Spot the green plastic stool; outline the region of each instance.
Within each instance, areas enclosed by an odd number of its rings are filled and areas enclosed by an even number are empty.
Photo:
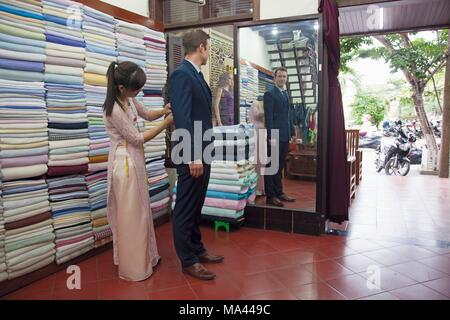
[[[216,219],[215,224],[215,231],[217,232],[220,227],[224,227],[227,233],[229,233],[230,229],[230,224],[228,222],[218,221]]]

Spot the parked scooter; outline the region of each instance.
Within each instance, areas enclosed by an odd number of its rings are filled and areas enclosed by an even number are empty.
[[[379,172],[384,169],[387,175],[397,175],[406,176],[409,172],[411,163],[408,157],[410,154],[416,139],[413,134],[406,135],[400,126],[396,128],[397,136],[394,143],[390,145],[385,146],[382,151],[381,146],[377,148],[376,152],[377,154],[377,158],[375,162],[378,173]]]

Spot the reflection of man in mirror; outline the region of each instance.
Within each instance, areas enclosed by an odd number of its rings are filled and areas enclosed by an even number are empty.
[[[287,92],[286,87],[288,76],[287,68],[282,67],[274,69],[274,79],[275,85],[273,89],[264,94],[264,105],[265,121],[267,132],[268,146],[268,152],[271,152],[270,145],[275,145],[276,155],[268,154],[273,158],[277,156],[279,165],[277,173],[273,175],[265,175],[265,190],[267,198],[266,202],[267,204],[281,207],[284,206],[283,202],[293,202],[296,200],[290,197],[283,192],[282,183],[282,173],[287,155],[290,141],[294,134],[294,130],[293,117],[290,110],[290,99]],[[271,130],[279,130],[279,136],[278,140],[271,138]]]

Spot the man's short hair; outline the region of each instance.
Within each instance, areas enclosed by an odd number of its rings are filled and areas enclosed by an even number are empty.
[[[274,69],[274,77],[276,77],[278,72],[286,72],[287,74],[287,69],[284,67],[278,67]]]
[[[183,34],[182,40],[183,46],[185,50],[185,54],[190,54],[196,52],[197,49],[202,43],[206,49],[207,41],[210,37],[207,33],[202,30],[198,29],[194,30],[190,30]]]

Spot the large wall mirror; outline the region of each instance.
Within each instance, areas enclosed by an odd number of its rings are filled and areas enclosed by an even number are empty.
[[[295,202],[282,201],[284,208],[309,212],[316,212],[316,186],[318,179],[318,122],[319,92],[319,19],[312,19],[300,21],[265,24],[240,24],[236,26],[237,46],[236,51],[238,64],[235,77],[237,97],[235,123],[253,123],[256,128],[264,128],[267,123],[266,112],[270,112],[272,126],[279,126],[280,132],[290,123],[293,127],[294,137],[288,142],[284,168],[282,172],[282,191],[290,197],[295,198]],[[267,193],[265,189],[264,176],[260,177],[258,188],[258,194],[255,205],[271,207],[276,205],[267,200]],[[283,89],[273,73],[279,67],[284,67],[287,71],[286,83]],[[271,111],[265,106],[272,96]],[[258,143],[259,148],[265,143]]]

